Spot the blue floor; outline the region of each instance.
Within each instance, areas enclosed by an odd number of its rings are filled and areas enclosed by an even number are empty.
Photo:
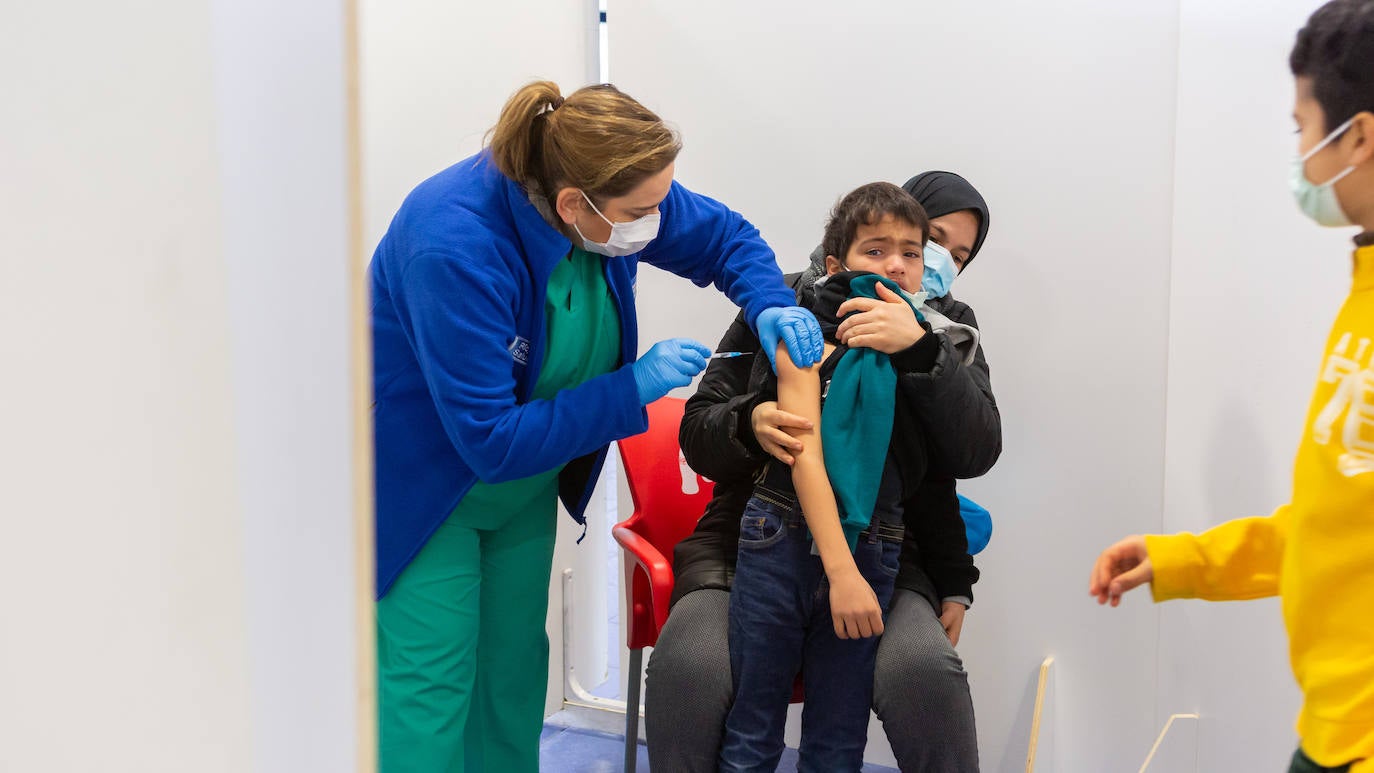
[[[540,771],[544,773],[618,773],[623,770],[624,753],[623,736],[584,729],[546,726],[541,737]],[[796,771],[797,751],[789,748],[784,751],[778,771]],[[645,746],[640,743],[637,747],[638,771],[650,771]],[[863,767],[863,773],[898,773],[897,769],[870,764]]]
[[[540,764],[540,773],[618,773],[623,770],[624,754],[624,736],[583,729],[546,726],[541,737]],[[649,771],[646,748],[641,744],[637,745],[638,771]]]

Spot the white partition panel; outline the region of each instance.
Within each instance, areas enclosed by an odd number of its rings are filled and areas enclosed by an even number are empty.
[[[1267,514],[1289,497],[1293,462],[1327,330],[1349,287],[1350,229],[1326,230],[1313,225],[1299,213],[1287,188],[1288,162],[1296,148],[1287,57],[1298,29],[1320,1],[1247,3],[1242,0],[1184,0],[1181,11],[1180,70],[1165,495],[1165,529],[1198,531],[1234,517]],[[1296,744],[1293,722],[1300,702],[1287,659],[1286,638],[1277,600],[1237,603],[1178,602],[1163,606],[1157,721],[1179,711],[1199,711],[1197,771],[1279,769]]]
[[[370,454],[357,456],[352,445],[359,438],[370,444],[371,431],[356,432],[355,360],[351,315],[351,283],[357,270],[349,238],[352,232],[349,121],[345,76],[350,55],[343,4],[314,0],[286,8],[269,0],[216,0],[213,5],[218,154],[232,341],[238,486],[245,540],[244,564],[248,590],[254,772],[368,769],[373,705],[360,697],[372,693],[370,624],[359,625],[360,594],[370,591],[370,565],[358,565],[359,538],[371,542],[356,531],[354,475],[368,475],[354,464],[371,464]]]
[[[7,590],[0,642],[0,770],[241,771],[252,767],[243,527],[238,514],[230,363],[230,326],[214,138],[210,4],[167,1],[145,6],[158,22],[138,21],[117,6],[84,6],[79,24],[67,7],[32,5],[0,25],[0,92],[6,94],[0,156],[0,202],[5,234],[0,306],[4,308],[5,428],[0,446],[1,577]]]
[[[7,590],[0,642],[0,771],[346,771],[356,769],[358,715],[371,716],[358,697],[352,483],[348,294],[343,5],[311,3],[287,11],[267,4],[155,0],[137,4],[36,4],[11,8],[0,28],[0,134],[0,199],[5,239],[0,305],[4,310],[5,422],[0,438],[0,578]]]
[[[802,4],[772,0],[747,3],[622,0],[608,8],[613,81],[678,125],[686,141],[678,176],[688,186],[720,198],[753,220],[779,252],[784,269],[797,270],[819,238],[825,216],[839,195],[876,178],[899,182],[930,168],[958,170],[980,187],[992,207],[992,232],[984,251],[956,285],[956,295],[977,308],[1004,418],[1006,454],[997,469],[964,489],[993,512],[997,528],[991,547],[978,559],[984,573],[960,648],[971,673],[984,771],[1023,769],[1039,664],[1048,654],[1056,656],[1055,742],[1058,771],[1122,770],[1122,759],[1143,759],[1153,739],[1157,614],[1142,598],[1112,612],[1097,609],[1087,595],[1087,572],[1098,549],[1123,533],[1157,528],[1160,521],[1178,16],[1176,3],[1128,4],[1079,1]],[[646,270],[639,285],[644,346],[669,335],[692,335],[713,344],[734,312],[716,293],[682,291],[680,281]],[[875,740],[869,759],[891,760]]]

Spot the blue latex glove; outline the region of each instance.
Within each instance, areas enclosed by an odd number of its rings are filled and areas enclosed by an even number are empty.
[[[992,530],[992,523],[989,511],[963,496],[959,495],[960,514],[965,524],[969,555],[975,555],[984,549],[989,542]]]
[[[771,307],[760,313],[756,320],[757,333],[762,346],[776,374],[775,356],[780,338],[785,343],[792,360],[800,368],[806,368],[822,360],[824,340],[817,320],[810,311],[798,306],[786,307]]]
[[[710,348],[689,338],[674,338],[657,343],[631,366],[640,402],[646,405],[668,394],[672,389],[689,385],[694,377],[703,371],[712,352]]]

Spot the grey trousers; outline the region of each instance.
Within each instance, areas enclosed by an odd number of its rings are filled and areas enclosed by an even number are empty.
[[[874,707],[903,773],[978,773],[978,755],[972,703],[962,662],[948,640],[929,602],[922,595],[898,588],[893,597],[875,664]],[[650,658],[646,671],[645,722],[650,767],[653,773],[707,773],[715,771],[724,723],[733,696],[727,636],[728,591],[699,589],[683,597],[674,607]]]

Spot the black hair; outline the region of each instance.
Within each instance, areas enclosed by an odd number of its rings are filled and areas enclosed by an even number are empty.
[[[1331,0],[1313,13],[1306,24],[1298,33],[1289,61],[1293,76],[1310,78],[1313,86],[1313,96],[1321,107],[1326,121],[1325,131],[1329,132],[1362,111],[1374,111],[1374,0]]]
[[[861,186],[845,196],[833,209],[824,232],[822,247],[826,255],[831,255],[843,261],[855,237],[859,225],[871,225],[890,215],[896,219],[906,222],[920,230],[922,245],[929,239],[929,220],[923,207],[909,192],[893,184],[885,182],[876,182]]]

